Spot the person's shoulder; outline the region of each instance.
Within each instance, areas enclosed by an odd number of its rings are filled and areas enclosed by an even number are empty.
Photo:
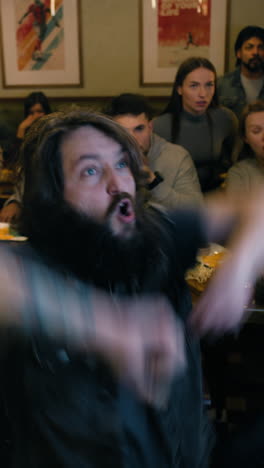
[[[165,160],[169,163],[169,162],[174,166],[178,166],[184,161],[191,158],[189,153],[183,146],[169,142],[162,137],[154,133],[153,134],[153,148],[155,148],[155,154],[159,153],[159,157]]]
[[[233,192],[239,189],[245,191],[245,194],[249,190],[253,182],[254,186],[260,178],[260,173],[259,169],[256,164],[256,160],[253,158],[247,158],[237,162],[229,169],[227,173],[226,184],[226,188],[228,192]]]
[[[250,169],[259,171],[259,167],[257,161],[254,157],[250,157],[252,158],[247,158],[237,162],[238,167],[240,167],[246,170],[246,171]]]
[[[161,149],[171,151],[180,155],[183,155],[188,154],[188,151],[182,146],[168,141],[164,138],[154,132],[153,133],[153,141],[155,145],[159,144]]]
[[[153,129],[155,133],[169,141],[171,140],[172,117],[170,113],[166,113],[156,117],[153,121]]]
[[[239,79],[240,73],[240,71],[237,67],[235,70],[225,73],[225,74],[218,78],[217,82],[218,88],[223,86],[227,84],[230,85],[235,80]]]
[[[236,120],[237,120],[237,118],[235,114],[232,110],[227,107],[223,106],[219,106],[219,108],[223,115],[225,115],[228,119],[233,121]]]
[[[222,122],[225,121],[232,123],[232,124],[237,123],[237,118],[233,111],[225,106],[219,105],[219,106],[212,108],[209,111],[213,119],[215,119]]]
[[[171,120],[172,116],[172,114],[168,112],[166,113],[160,114],[160,115],[154,118],[154,122],[157,121],[166,121]]]
[[[230,174],[239,173],[243,173],[248,174],[250,170],[251,171],[254,170],[258,170],[257,165],[256,159],[254,158],[247,158],[237,161],[233,166],[232,165],[228,172]]]
[[[230,117],[235,114],[228,108],[222,105],[218,105],[215,107],[211,107],[209,110],[210,114],[212,115],[219,116],[223,117],[223,116],[227,117],[226,116]]]
[[[232,79],[236,74],[237,72],[236,68],[235,70],[230,71],[225,73],[221,76],[218,78],[219,82]]]
[[[156,117],[155,117],[153,121],[154,129],[155,131],[155,126],[160,125],[166,124],[170,122],[171,122],[172,118],[172,114],[170,113],[165,113],[160,115]]]

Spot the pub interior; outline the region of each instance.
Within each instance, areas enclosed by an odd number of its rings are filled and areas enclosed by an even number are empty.
[[[41,92],[46,96],[52,112],[80,109],[88,109],[93,112],[104,112],[113,97],[123,93],[144,94],[157,117],[166,107],[170,98],[173,83],[144,83],[142,60],[142,3],[148,3],[148,0],[100,0],[96,2],[92,0],[78,0],[78,19],[79,51],[75,53],[80,56],[80,83],[76,85],[41,85],[37,82],[29,85],[8,86],[5,81],[4,54],[2,45],[0,89],[0,208],[4,209],[8,201],[13,195],[17,185],[17,163],[16,158],[18,130],[28,116],[24,112],[24,102],[31,93]],[[202,353],[204,406],[219,438],[224,441],[230,435],[247,427],[255,417],[264,414],[264,368],[263,364],[264,348],[264,280],[260,278],[255,289],[255,295],[248,308],[247,318],[235,333],[227,334],[220,338],[204,338],[201,343]],[[240,30],[248,25],[263,25],[264,7],[264,0],[228,0],[226,16],[226,44],[223,53],[225,65],[224,72],[230,72],[235,68],[234,42]],[[0,465],[8,467],[9,454],[12,446],[6,426],[5,408],[2,401],[0,420],[1,439],[0,444]],[[198,301],[206,285],[191,279],[189,283],[194,304]],[[196,46],[189,37],[188,50],[190,57]],[[215,246],[209,251],[204,252],[204,256],[219,252],[219,246]],[[225,173],[217,190],[225,192]],[[3,245],[10,240],[4,233],[0,240]],[[221,10],[221,1],[211,0],[211,4],[217,4]],[[2,216],[0,220],[4,223],[13,221]],[[0,235],[5,228],[0,222]],[[55,3],[68,3],[70,0],[63,0]],[[61,28],[59,21],[55,28]],[[149,5],[157,2],[149,0]],[[46,113],[42,108],[41,115]],[[216,46],[221,49],[220,43]]]

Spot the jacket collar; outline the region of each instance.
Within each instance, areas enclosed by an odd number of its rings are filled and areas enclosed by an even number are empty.
[[[232,85],[237,86],[242,86],[241,79],[240,77],[241,73],[240,67],[238,67],[234,70],[232,78]]]

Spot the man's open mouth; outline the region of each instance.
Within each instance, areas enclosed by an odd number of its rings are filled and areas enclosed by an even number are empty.
[[[123,222],[128,223],[135,221],[135,214],[132,202],[129,198],[124,198],[118,203],[117,208],[117,218]]]

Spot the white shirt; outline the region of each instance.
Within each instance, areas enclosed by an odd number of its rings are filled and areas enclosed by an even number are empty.
[[[258,97],[264,82],[264,77],[263,77],[256,79],[250,79],[246,77],[241,73],[241,80],[243,87],[245,91],[247,103],[249,104],[257,100]]]

